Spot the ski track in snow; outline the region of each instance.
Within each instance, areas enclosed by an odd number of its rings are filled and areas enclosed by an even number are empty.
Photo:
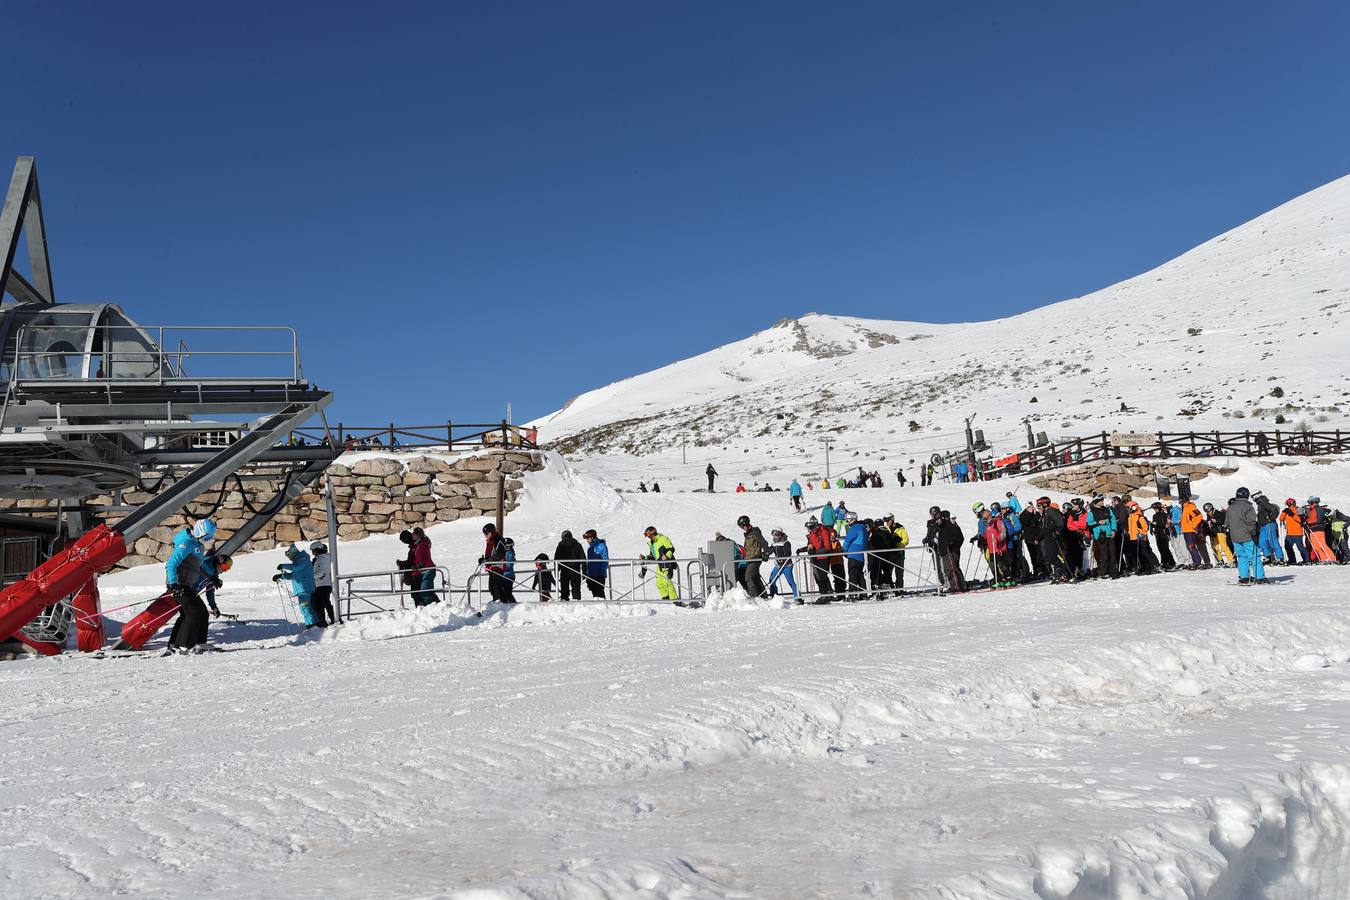
[[[23,896],[173,895],[550,897],[927,896],[952,898],[1134,896],[1220,897],[1225,880],[1259,879],[1271,897],[1344,897],[1343,827],[1350,824],[1350,770],[1342,731],[1350,724],[1350,611],[1344,610],[1343,570],[1315,569],[1268,591],[1232,587],[1225,572],[1194,573],[1071,588],[1033,587],[998,594],[813,608],[701,610],[523,605],[455,630],[452,610],[404,612],[332,630],[322,641],[263,638],[247,651],[188,659],[36,660],[6,667],[1,767],[0,878]],[[1260,862],[1288,845],[1294,861]]]

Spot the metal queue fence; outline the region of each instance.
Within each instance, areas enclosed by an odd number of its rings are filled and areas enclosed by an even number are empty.
[[[711,588],[719,585],[717,573],[710,573],[703,558],[676,558],[659,562],[649,559],[612,557],[606,560],[607,566],[604,578],[587,578],[588,565],[594,565],[596,560],[548,560],[545,568],[553,577],[550,599],[561,600],[562,572],[566,568],[579,572],[580,597],[573,602],[607,603],[622,602],[672,602],[660,596],[657,578],[658,565],[666,568],[666,577],[676,589],[677,601],[688,604],[698,604],[707,598]],[[487,567],[504,565],[499,561],[479,564],[466,583],[465,596],[469,607],[480,609],[491,599],[491,579],[494,574]],[[537,569],[533,560],[517,560],[514,564],[511,591],[541,601],[543,592],[535,586]]]
[[[400,569],[352,573],[338,572],[338,595],[334,604],[343,619],[364,615],[390,612],[400,609],[406,609],[410,600],[416,602],[415,594],[431,593],[436,601],[448,599],[458,592],[451,585],[448,570],[442,566],[431,569],[435,574],[433,586],[425,592],[420,588],[415,589],[404,582],[405,570]]]
[[[928,547],[905,548],[904,563],[893,550],[863,551],[864,584],[850,583],[847,562],[842,557],[838,566],[829,568],[830,590],[822,592],[815,576],[817,558],[800,553],[788,558],[784,567],[791,571],[800,597],[843,596],[903,590],[906,595],[945,594],[949,590],[935,553]],[[585,573],[594,560],[548,560],[544,569],[554,576],[549,600],[561,600],[560,571],[566,567],[581,570],[582,603],[644,602],[653,603],[672,602],[660,596],[656,578],[656,562],[646,558],[610,558],[604,579],[589,579]],[[665,562],[675,567],[668,578],[677,586],[677,599],[688,604],[701,604],[714,590],[725,591],[741,583],[736,574],[755,561],[735,560],[718,569],[710,568],[707,557],[679,558]],[[541,600],[543,594],[536,586],[534,561],[516,561],[510,587],[516,599]],[[465,590],[466,601],[472,608],[481,609],[490,599],[488,564],[481,564],[469,578]],[[904,573],[905,586],[875,586],[870,579],[880,566],[893,566],[889,574]],[[783,561],[770,557],[759,561],[766,591]],[[785,578],[780,579],[781,592],[792,595]]]
[[[862,550],[862,583],[851,581],[847,557],[840,552],[838,563],[820,565],[821,557],[798,553],[784,560],[772,557],[758,561],[765,588],[778,587],[778,594],[793,595],[779,569],[791,571],[801,599],[849,599],[888,594],[908,596],[945,596],[953,590],[936,549],[920,545],[905,548],[902,562],[896,550]],[[676,587],[676,600],[661,597],[656,578],[657,562],[642,558],[609,558],[603,578],[588,577],[587,568],[594,560],[547,560],[544,570],[553,576],[547,599],[561,603],[561,570],[570,568],[579,572],[580,596],[567,602],[594,603],[678,603],[692,607],[701,606],[715,590],[723,592],[742,583],[738,575],[756,560],[734,560],[717,569],[710,568],[707,556],[666,560],[668,580]],[[403,583],[404,569],[339,574],[337,603],[343,619],[404,609],[422,592]],[[462,588],[452,584],[447,568],[435,567],[435,585],[427,591],[438,601],[461,598],[470,609],[481,610],[492,601],[490,579],[502,576],[487,567],[496,563],[479,563]],[[516,602],[542,602],[545,596],[534,577],[538,571],[532,560],[512,562],[511,593]],[[971,545],[962,562],[958,554],[953,561],[967,584],[992,576],[986,555]],[[821,568],[829,586],[823,590],[816,569]],[[878,583],[878,573],[890,576]]]

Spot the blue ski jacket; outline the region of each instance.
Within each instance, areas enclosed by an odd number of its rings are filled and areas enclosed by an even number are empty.
[[[608,550],[606,542],[602,539],[598,539],[589,545],[586,552],[588,561],[586,565],[586,575],[591,578],[605,578],[608,568]]]
[[[1104,539],[1114,536],[1117,530],[1117,522],[1114,511],[1108,509],[1103,516],[1098,517],[1095,510],[1089,509],[1087,523],[1092,536],[1096,539]]]
[[[281,570],[291,575],[291,584],[293,593],[298,597],[308,598],[313,594],[315,587],[312,563],[310,558],[306,552],[300,550],[294,560],[281,566]]]
[[[835,527],[836,519],[833,507],[830,501],[826,501],[822,510],[819,521],[824,525],[828,527]]]
[[[803,490],[799,482],[794,479],[790,485],[789,492],[791,497],[799,497],[803,495]]]
[[[843,542],[843,548],[848,559],[862,562],[865,558],[863,551],[868,549],[866,526],[860,520],[849,526]]]
[[[166,570],[167,583],[170,587],[179,583],[179,569],[189,555],[195,555],[204,561],[205,557],[204,545],[190,534],[189,529],[185,528],[177,533],[173,540],[173,549],[165,566]]]

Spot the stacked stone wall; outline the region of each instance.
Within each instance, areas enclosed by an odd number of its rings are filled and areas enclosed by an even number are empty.
[[[365,458],[348,464],[340,461],[329,467],[333,487],[338,536],[345,541],[495,513],[500,485],[505,487],[504,509],[509,512],[517,508],[524,473],[544,468],[540,452],[509,451],[475,456],[444,458],[425,456]],[[328,532],[326,488],[321,480],[300,495],[245,545],[245,550],[269,549],[293,541],[310,541],[326,538]],[[194,518],[211,514],[218,526],[220,540],[226,540],[253,515],[248,507],[259,508],[275,494],[279,483],[249,480],[250,471],[243,470],[242,487],[231,478],[222,497],[219,485],[187,508]],[[169,518],[135,543],[123,564],[132,566],[167,560],[173,535],[190,520],[181,514]],[[122,501],[135,505],[153,498],[152,493],[127,492]],[[94,503],[109,504],[112,497],[94,499]],[[120,514],[108,518],[109,525],[121,519]]]
[[[1151,495],[1156,493],[1155,484],[1157,474],[1187,475],[1192,482],[1201,480],[1211,474],[1230,475],[1238,471],[1235,465],[1216,465],[1194,462],[1166,462],[1158,460],[1137,461],[1112,460],[1086,463],[1033,476],[1029,480],[1034,487],[1082,496],[1091,496],[1097,494],[1116,494]]]

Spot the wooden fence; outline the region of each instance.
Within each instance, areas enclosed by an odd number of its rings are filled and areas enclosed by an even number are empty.
[[[1206,457],[1319,456],[1350,453],[1350,430],[1320,431],[1275,431],[1157,433],[1148,435],[1149,442],[1138,446],[1119,446],[1108,431],[1093,436],[1055,442],[1032,450],[1022,451],[1002,457],[979,460],[979,478],[990,479],[1011,475],[1024,475],[1088,462],[1115,459]]]

